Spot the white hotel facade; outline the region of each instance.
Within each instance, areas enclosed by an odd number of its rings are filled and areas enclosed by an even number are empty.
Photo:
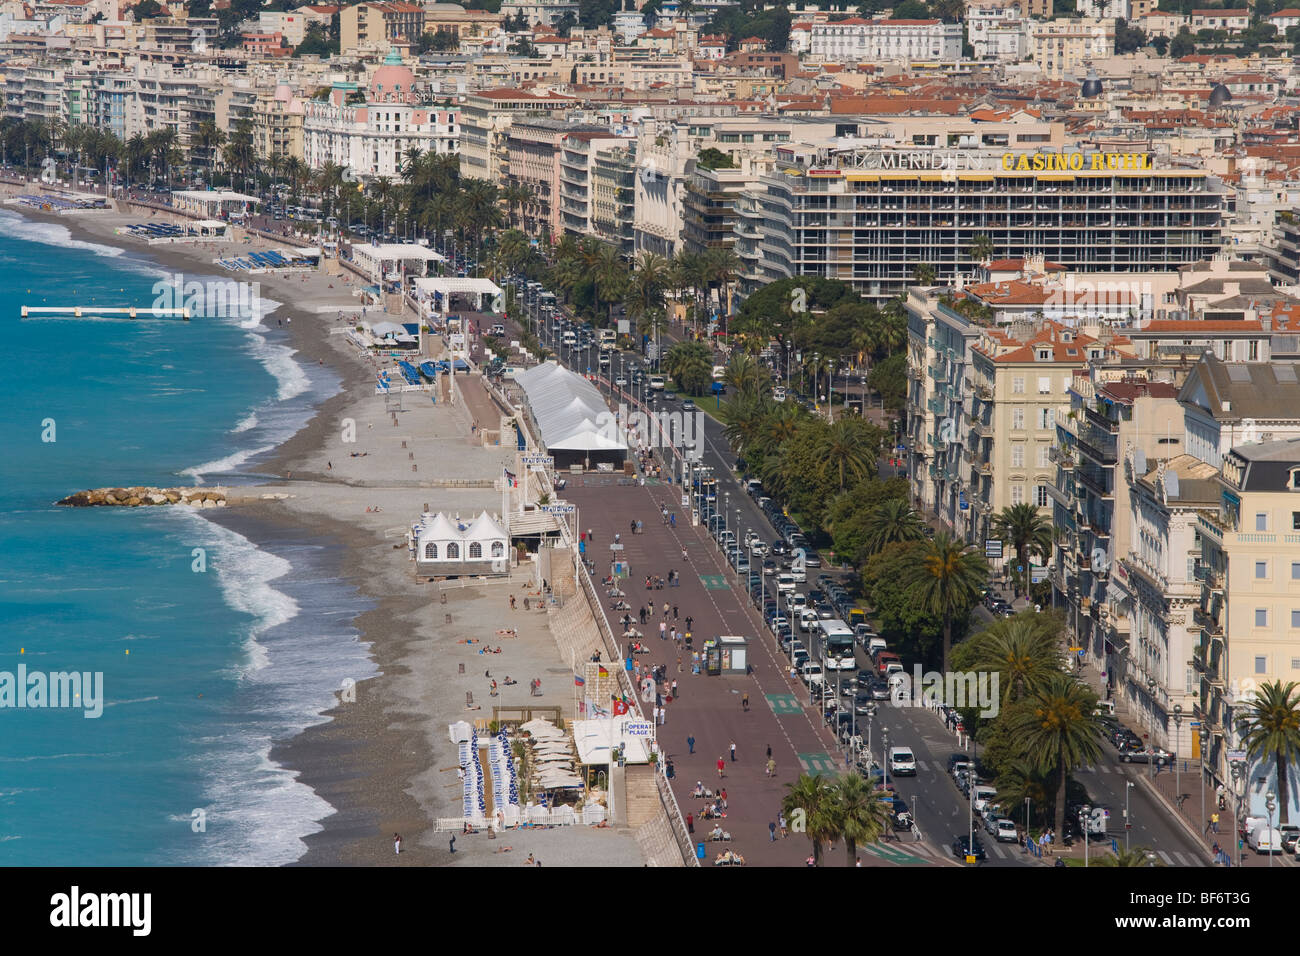
[[[303,133],[304,159],[308,166],[317,170],[329,161],[351,170],[360,181],[383,176],[399,177],[406,152],[412,148],[440,153],[459,152],[460,108],[425,103],[421,94],[414,89],[414,74],[391,55],[372,78],[362,100],[349,102],[356,90],[352,84],[336,84],[325,100],[310,100],[304,106]]]
[[[962,52],[963,28],[961,24],[946,24],[937,19],[909,20],[869,20],[861,18],[850,18],[836,22],[816,23],[811,26],[810,54],[813,59],[828,60],[915,61],[920,60],[958,60]]]

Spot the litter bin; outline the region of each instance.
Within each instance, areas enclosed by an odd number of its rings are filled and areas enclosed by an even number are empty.
[[[706,857],[705,843],[701,842],[696,844],[696,853],[697,859],[703,861]]]

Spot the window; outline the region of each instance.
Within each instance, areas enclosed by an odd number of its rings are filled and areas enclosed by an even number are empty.
[[[426,543],[424,556],[426,560],[436,560],[438,557],[438,548],[436,543]]]
[[[1017,376],[1013,378],[1013,394],[1025,394],[1025,376]]]
[[[497,541],[492,543],[491,548],[491,556],[494,558],[499,558],[504,556],[504,542]]]
[[[1035,505],[1040,508],[1047,506],[1049,497],[1046,485],[1040,484],[1035,487]]]
[[[1300,610],[1296,609],[1292,609],[1291,614],[1291,628],[1300,628]]]
[[[1011,424],[1012,430],[1023,430],[1024,426],[1024,408],[1012,408]]]
[[[1256,513],[1255,518],[1255,530],[1258,532],[1264,532],[1268,530],[1267,513]]]
[[[1049,467],[1050,463],[1048,455],[1051,446],[1045,445],[1040,445],[1038,448],[1038,467],[1042,468]]]
[[[1248,360],[1255,361],[1259,359],[1259,344],[1257,340],[1251,340],[1248,344]]]
[[[1262,655],[1254,657],[1255,671],[1256,674],[1267,674],[1267,657]]]
[[[1267,579],[1267,561],[1255,561],[1255,578],[1258,580]]]
[[[1300,512],[1292,512],[1293,530],[1300,531]]]
[[[1017,442],[1012,444],[1012,452],[1011,459],[1012,467],[1016,468],[1020,468],[1024,467],[1024,453],[1025,447],[1023,443]]]
[[[452,542],[447,545],[447,560],[460,560],[460,548],[458,543]]]
[[[468,551],[468,557],[471,559],[482,559],[482,547],[480,542],[471,542]]]
[[[1046,395],[1051,393],[1051,384],[1050,377],[1046,376],[1040,376],[1038,380],[1038,393],[1041,395]]]
[[[1052,408],[1048,407],[1041,407],[1037,409],[1037,427],[1041,430],[1045,430],[1051,428],[1050,421]]]
[[[1024,495],[1024,489],[1023,485],[1016,483],[1011,486],[1010,492],[1011,504],[1018,505],[1023,503]]]
[[[1255,627],[1259,627],[1263,628],[1268,626],[1268,614],[1267,609],[1256,608],[1254,614]]]
[[[1300,562],[1291,562],[1291,578],[1294,580],[1300,580]]]

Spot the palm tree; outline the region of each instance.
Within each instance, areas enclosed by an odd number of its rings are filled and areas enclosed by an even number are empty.
[[[627,267],[617,248],[611,245],[599,244],[593,265],[592,277],[594,278],[598,302],[604,302],[608,308],[606,316],[607,321],[612,322],[613,306],[621,298],[628,285]]]
[[[723,377],[723,382],[737,393],[753,395],[762,395],[771,391],[771,378],[767,371],[760,366],[751,354],[736,351],[729,359]]]
[[[1021,743],[1028,762],[1039,772],[1056,775],[1055,827],[1056,833],[1063,833],[1067,777],[1074,768],[1097,760],[1100,756],[1101,728],[1094,714],[1097,698],[1091,688],[1065,673],[1056,673],[1034,690],[1028,699],[1028,707],[1007,713],[1009,733]]]
[[[886,806],[871,786],[858,773],[847,773],[839,776],[833,785],[831,812],[833,828],[844,839],[847,849],[845,866],[855,866],[858,845],[876,842],[889,826]]]
[[[867,519],[864,546],[868,555],[877,554],[889,544],[897,542],[918,541],[924,537],[923,525],[918,514],[904,498],[890,498],[876,505]]]
[[[1032,504],[1022,503],[1006,507],[992,518],[991,529],[995,537],[1013,544],[1025,583],[1025,589],[1028,593],[1030,571],[1028,557],[1037,556],[1045,560],[1051,554],[1051,522]],[[1017,580],[1015,594],[1019,594],[1020,584]]]
[[[823,846],[836,837],[833,815],[834,793],[826,779],[819,774],[815,775],[802,774],[795,782],[787,785],[788,792],[782,800],[781,810],[797,833],[801,825],[813,845],[814,865],[822,866]]]
[[[941,617],[943,622],[942,668],[945,674],[949,668],[953,620],[959,614],[967,614],[978,598],[987,581],[988,569],[984,558],[972,548],[953,538],[945,531],[939,531],[934,539],[923,544],[917,551],[909,583],[916,597],[928,612]]]
[[[879,446],[879,437],[870,433],[876,430],[871,424],[861,418],[843,418],[827,426],[821,435],[817,448],[822,471],[834,470],[838,476],[839,491],[845,490],[851,478],[854,483],[875,475]]]
[[[202,153],[207,161],[207,175],[209,186],[211,183],[216,154],[215,150],[224,144],[226,137],[224,131],[212,120],[205,119],[198,124],[198,138]]]
[[[1042,773],[1027,758],[1012,760],[998,776],[996,782],[996,802],[1010,813],[1012,808],[1029,807],[1025,821],[1026,832],[1032,825],[1032,815],[1036,807],[1040,814],[1047,805],[1048,793]]]
[[[677,382],[682,391],[695,396],[702,395],[712,380],[712,355],[707,346],[696,342],[679,342],[670,348],[665,357],[664,366]]]
[[[970,641],[972,656],[967,665],[969,670],[998,673],[1004,705],[1025,697],[1062,669],[1059,636],[1061,621],[1057,614],[1024,612],[1012,618],[995,621]]]
[[[925,263],[918,263],[913,270],[913,279],[918,285],[928,287],[934,285],[936,278],[936,271],[932,265]]]
[[[1106,867],[1143,868],[1153,868],[1166,866],[1149,847],[1137,847],[1136,848],[1121,850],[1117,854],[1100,859],[1096,865]]]
[[[531,200],[533,194],[529,187],[521,183],[511,182],[501,189],[500,198],[506,205],[509,216],[508,224],[513,227],[517,227],[519,223],[519,212],[525,204]]]
[[[708,249],[703,255],[702,267],[707,278],[707,284],[711,286],[715,283],[720,287],[720,302],[724,316],[730,315],[731,307],[730,285],[741,268],[741,262],[736,252],[730,247],[715,246]]]
[[[1280,811],[1279,824],[1288,824],[1288,768],[1300,760],[1300,685],[1292,681],[1283,686],[1279,680],[1261,685],[1245,708],[1241,723],[1245,743],[1250,756],[1256,759],[1271,757],[1276,761],[1276,790]]]
[[[969,248],[970,257],[978,263],[983,263],[991,260],[995,250],[993,240],[986,234],[982,233],[974,237]]]

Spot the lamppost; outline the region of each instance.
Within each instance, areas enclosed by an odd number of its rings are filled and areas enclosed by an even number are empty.
[[[1182,706],[1176,703],[1173,708],[1173,719],[1175,726],[1174,746],[1170,748],[1173,753],[1172,759],[1174,766],[1176,783],[1175,792],[1175,801],[1178,802],[1181,796],[1178,760],[1178,750],[1180,746],[1180,731],[1182,719]]]
[[[1148,704],[1150,712],[1150,744],[1149,751],[1153,751],[1155,747],[1155,690],[1156,682],[1153,677],[1147,677],[1147,684],[1149,695]],[[1154,777],[1155,761],[1154,753],[1148,752],[1148,778]]]
[[[1125,810],[1124,814],[1125,822],[1125,848],[1127,853],[1130,847],[1130,833],[1132,827],[1130,813],[1130,795],[1134,785],[1132,781],[1126,781],[1125,804]]]
[[[1274,791],[1270,790],[1265,793],[1265,800],[1267,829],[1266,838],[1268,842],[1268,856],[1269,860],[1268,865],[1271,870],[1274,851],[1274,841],[1272,823],[1272,815],[1277,806],[1276,799],[1276,795]]]
[[[1091,807],[1085,805],[1080,809],[1080,814],[1083,834],[1082,832],[1085,854],[1085,868],[1089,866],[1089,847],[1090,825],[1089,827]]]
[[[1233,785],[1233,827],[1232,834],[1234,838],[1234,847],[1240,847],[1240,841],[1238,834],[1241,811],[1241,799],[1238,793],[1239,788],[1244,784],[1245,768],[1243,761],[1238,760],[1231,763],[1231,774]],[[1234,853],[1234,865],[1239,865],[1244,852],[1239,856]]]
[[[1202,820],[1208,819],[1206,815],[1205,794],[1207,782],[1206,777],[1206,760],[1210,734],[1209,730],[1205,725],[1205,718],[1202,714],[1199,734],[1200,742],[1200,780]]]
[[[887,790],[888,786],[888,774],[889,770],[888,751],[888,747],[889,733],[887,728],[882,728],[882,766],[884,777],[884,785]]]
[[[724,493],[724,508],[723,512],[724,528],[724,537],[728,527],[729,499],[729,493]]]

